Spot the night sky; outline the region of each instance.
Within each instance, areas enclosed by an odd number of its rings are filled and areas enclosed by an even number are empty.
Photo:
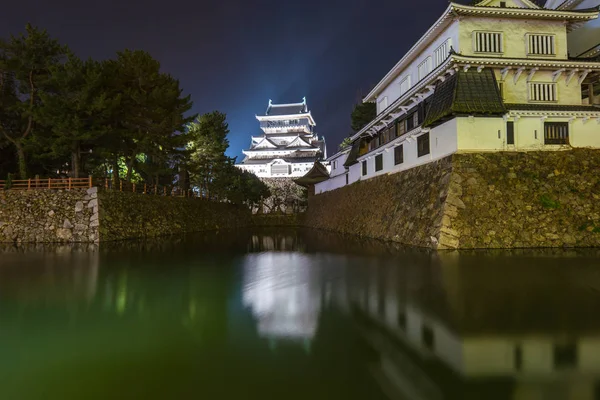
[[[300,0],[222,0],[218,1],[150,0],[103,0],[98,1],[68,0],[7,1],[0,14],[0,33],[3,37],[23,31],[27,22],[44,28],[83,58],[106,59],[125,48],[145,50],[161,62],[163,70],[179,79],[186,94],[192,94],[195,114],[218,110],[227,113],[230,130],[230,156],[241,156],[241,149],[249,146],[251,134],[261,133],[254,115],[264,113],[270,98],[277,103],[299,102],[304,95],[317,123],[316,132],[326,137],[329,154],[335,151],[339,142],[350,133],[350,114],[354,104],[374,86],[441,14],[448,5],[447,0]]]

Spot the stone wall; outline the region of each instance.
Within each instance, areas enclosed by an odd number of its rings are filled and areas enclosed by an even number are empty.
[[[99,212],[97,194],[97,188],[86,190],[82,189],[51,191],[40,190],[26,191],[0,191],[0,242],[12,242],[23,243],[36,242],[40,243],[95,242],[99,242]]]
[[[443,235],[440,239],[440,247],[483,248],[562,247],[583,247],[600,246],[600,150],[575,149],[570,151],[473,154],[458,154],[453,157],[454,172],[449,197],[456,206],[446,204]]]
[[[100,192],[100,235],[101,241],[109,241],[136,238],[156,237],[157,236],[222,229],[230,229],[251,225],[251,213],[247,208],[226,203],[217,203],[195,198],[168,197],[120,192]]]
[[[451,175],[451,158],[448,157],[438,161],[395,174],[386,175],[355,183],[336,190],[310,197],[308,209],[303,224],[311,227],[374,238],[394,241],[421,247],[432,247],[432,241],[439,236],[443,214],[443,208]]]
[[[119,192],[98,192],[97,187],[86,190],[67,190],[53,191],[43,190],[21,191],[0,191],[0,242],[21,243],[94,243],[117,240],[160,236],[165,235],[220,229],[228,229],[252,225],[251,214],[247,208],[228,204],[210,202],[195,198],[168,197]]]
[[[270,197],[264,200],[261,206],[257,209],[252,211],[256,213],[263,213],[267,214],[274,213],[279,213],[290,214],[305,211],[306,207],[306,189],[298,185],[290,178],[260,178],[267,186],[271,193]]]
[[[304,222],[307,226],[393,241],[416,246],[444,249],[463,248],[580,247],[600,246],[600,150],[576,149],[567,151],[510,152],[488,153],[456,154],[434,163],[391,175],[385,175],[310,198],[308,211]]]

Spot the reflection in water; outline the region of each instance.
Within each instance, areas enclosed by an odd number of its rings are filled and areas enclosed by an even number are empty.
[[[316,332],[321,304],[320,286],[318,271],[312,263],[312,258],[306,255],[291,252],[279,253],[270,252],[256,255],[248,255],[245,259],[243,267],[243,301],[244,305],[251,308],[254,316],[258,322],[258,331],[260,336],[269,338],[312,339]]]
[[[600,275],[597,252],[540,251],[437,253],[404,249],[315,231],[280,230],[255,232],[215,233],[151,241],[122,243],[96,248],[59,246],[0,247],[0,399],[37,399],[176,398],[395,399],[599,399],[600,375]]]

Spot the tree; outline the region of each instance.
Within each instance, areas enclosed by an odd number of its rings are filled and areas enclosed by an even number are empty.
[[[188,125],[188,132],[192,140],[188,147],[191,153],[189,164],[189,169],[191,176],[191,181],[199,188],[202,195],[210,199],[211,187],[217,176],[227,170],[227,164],[232,161],[224,154],[230,144],[226,136],[229,132],[228,125],[226,121],[226,115],[216,111],[199,116],[196,121]]]
[[[352,112],[351,117],[351,127],[355,132],[359,131],[376,117],[376,103],[361,103],[356,104]]]
[[[92,60],[82,61],[72,54],[69,53],[67,63],[52,68],[51,91],[39,94],[42,104],[36,115],[36,120],[39,125],[47,126],[48,130],[46,135],[39,135],[34,142],[39,146],[36,153],[39,157],[58,158],[69,161],[72,177],[79,178],[82,171],[82,150],[92,151],[95,143],[102,135],[108,132],[107,116],[119,105],[119,97],[110,97],[104,87],[105,82],[102,69],[103,64]]]
[[[351,146],[352,142],[350,137],[345,137],[339,145],[338,147],[340,151],[341,151],[350,146]]]
[[[47,89],[50,78],[50,70],[60,62],[67,51],[66,47],[59,44],[57,40],[51,38],[46,31],[27,24],[25,33],[18,36],[11,36],[9,41],[0,40],[0,83],[1,87],[0,104],[0,134],[13,145],[17,154],[19,175],[21,179],[27,178],[27,164],[25,150],[26,141],[32,134],[34,130],[34,115],[41,104],[40,95]]]
[[[125,161],[126,179],[130,181],[136,168],[158,182],[161,173],[168,170],[172,173],[177,159],[185,158],[185,145],[189,142],[185,128],[188,123],[192,122],[195,116],[184,116],[192,107],[191,96],[183,96],[178,80],[169,75],[160,72],[160,64],[146,52],[126,50],[117,54],[117,60],[109,60],[104,71],[113,97],[120,96],[119,106],[114,108],[108,120],[111,129],[109,134],[103,136],[101,146],[106,157],[111,160],[114,179],[119,179],[120,160]]]

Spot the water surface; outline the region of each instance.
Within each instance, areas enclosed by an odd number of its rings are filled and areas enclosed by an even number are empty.
[[[0,246],[0,399],[124,399],[546,399],[600,399],[600,264],[597,251],[533,251],[438,253],[407,249],[310,230],[266,230],[211,233],[101,246]]]

